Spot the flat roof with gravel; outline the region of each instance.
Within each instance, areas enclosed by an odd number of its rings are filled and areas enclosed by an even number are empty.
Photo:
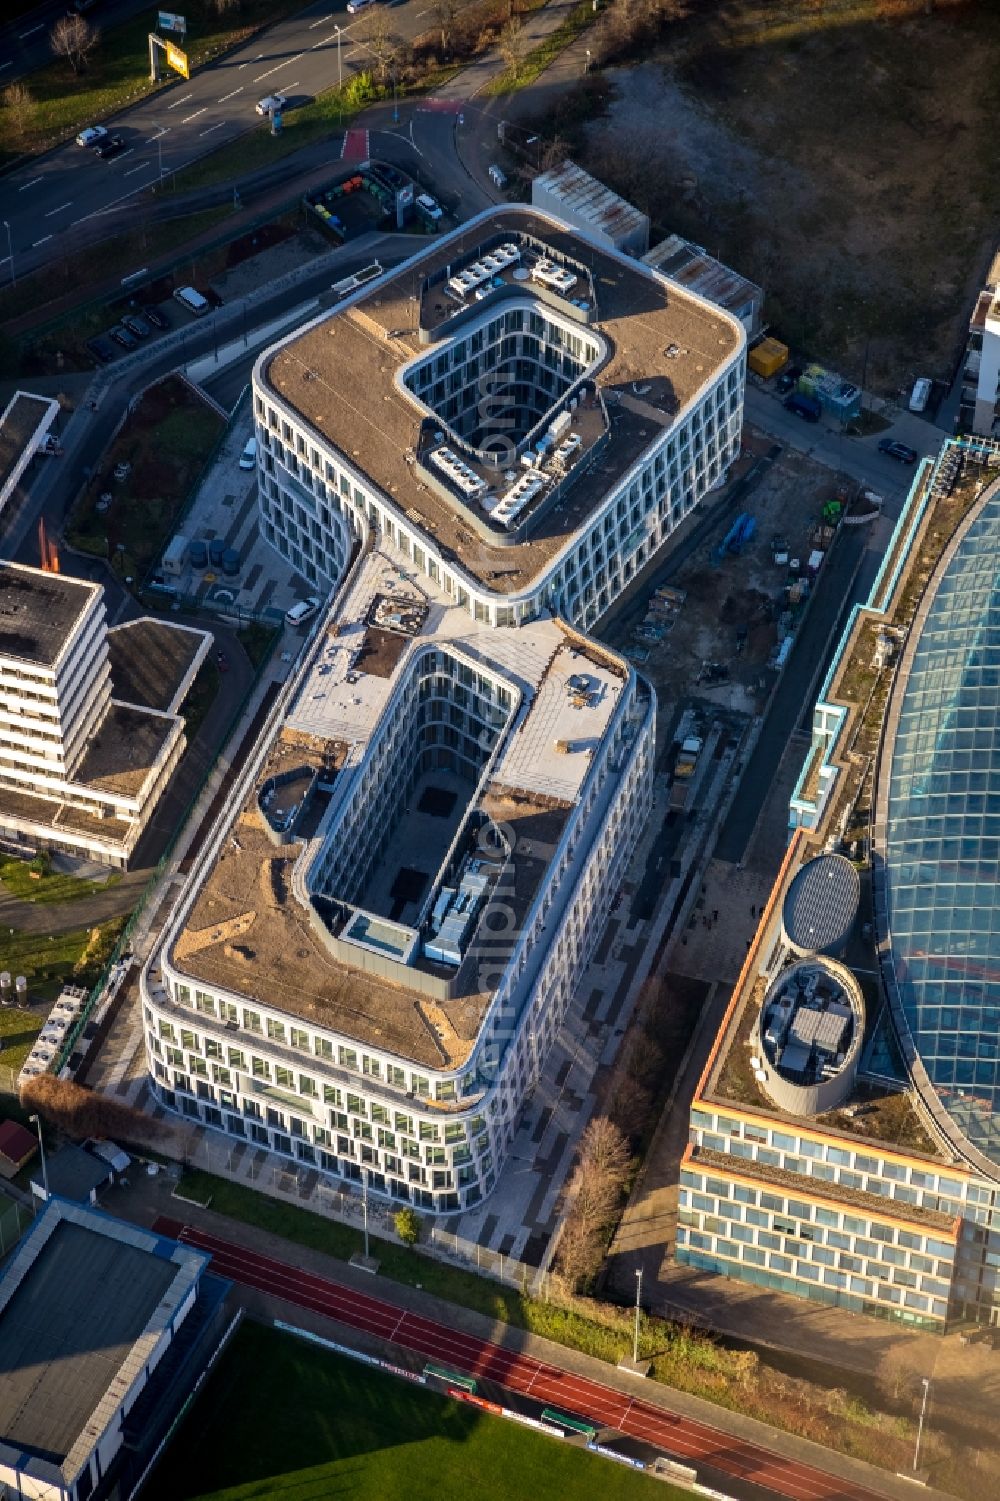
[[[743,329],[731,316],[625,257],[605,252],[535,208],[512,205],[480,217],[374,287],[366,297],[328,315],[277,347],[261,366],[264,381],[329,444],[367,474],[382,493],[487,588],[508,595],[528,586],[604,501],[613,486],[698,395],[742,344]],[[450,321],[460,313],[467,319],[476,305],[459,305],[447,293],[444,280],[501,236],[519,244],[526,256],[550,256],[577,269],[594,306],[587,314],[524,281],[513,282],[521,267],[508,268],[495,282],[509,293],[531,300],[598,333],[605,349],[592,378],[608,411],[609,443],[575,465],[557,504],[541,510],[516,548],[491,539],[487,520],[472,524],[467,513],[425,483],[415,462],[426,412],[395,378],[405,366],[432,353],[436,342],[451,336]],[[578,409],[580,426],[593,425],[600,413]],[[596,431],[584,439],[585,451],[594,446]]]
[[[114,697],[129,704],[166,712],[170,711],[179,688],[207,639],[211,639],[209,633],[146,617],[110,629],[107,636]]]
[[[63,649],[84,614],[101,591],[98,584],[9,562],[0,564],[0,656],[51,669],[55,666]]]

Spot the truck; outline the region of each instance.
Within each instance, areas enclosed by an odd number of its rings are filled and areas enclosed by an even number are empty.
[[[183,571],[188,559],[189,541],[184,535],[178,534],[173,537],[164,552],[161,564],[161,571],[165,577],[178,577]]]
[[[675,778],[689,778],[693,773],[703,746],[703,739],[697,736],[689,736],[682,742],[675,762],[674,771]]]

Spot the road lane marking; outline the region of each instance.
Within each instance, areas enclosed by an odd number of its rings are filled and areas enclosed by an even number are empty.
[[[228,94],[220,98],[218,102],[225,102],[243,91],[243,87],[241,86]]]
[[[36,185],[43,179],[40,176],[21,186],[18,191],[22,192]]]
[[[199,137],[204,136],[221,127],[228,122],[220,121],[215,124],[198,133]]]
[[[154,164],[150,161],[136,166],[123,174],[124,177],[126,177],[140,171],[151,169]]]
[[[0,261],[0,265],[7,264],[12,258],[9,254],[7,257],[3,257]]]
[[[10,67],[13,65],[11,61],[7,61],[0,64],[0,71]]]
[[[32,248],[36,248],[45,243],[53,238],[53,234],[48,234],[32,244]]]
[[[167,106],[168,109],[172,109],[189,100],[193,97],[193,92],[187,95],[177,99]]]
[[[57,214],[72,206],[72,201],[67,201],[67,202],[45,213],[44,217],[52,217]]]
[[[183,118],[180,123],[183,124],[188,123],[206,112],[207,107],[202,107],[202,108]]]
[[[133,146],[119,155],[116,160],[120,162],[132,154],[135,148]]]
[[[158,140],[169,131],[170,127],[163,127],[153,136],[147,139],[146,144],[150,144]]]
[[[332,20],[332,16],[328,16],[322,17],[311,23],[308,29],[313,29]]]
[[[301,51],[300,53],[291,58],[286,60],[286,64],[290,66],[292,64],[303,56],[303,54]]]
[[[40,24],[19,35],[19,40],[23,41],[43,30],[44,30],[44,24],[40,22]]]

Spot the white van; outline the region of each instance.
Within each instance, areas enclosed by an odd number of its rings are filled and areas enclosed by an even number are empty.
[[[922,413],[927,407],[932,391],[932,381],[928,378],[918,378],[913,387],[909,402],[909,411],[916,413]]]
[[[172,297],[194,316],[203,316],[209,312],[210,306],[206,298],[193,287],[182,287],[174,290]]]
[[[253,470],[256,466],[257,444],[256,437],[251,437],[247,442],[241,454],[239,461],[239,468],[242,470]]]
[[[313,616],[320,607],[320,600],[315,597],[309,597],[305,600],[298,602],[287,611],[285,618],[287,624],[294,627],[302,624]]]

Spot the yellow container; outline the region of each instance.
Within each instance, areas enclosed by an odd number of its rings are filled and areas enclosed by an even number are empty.
[[[749,352],[748,361],[750,369],[763,378],[768,379],[778,373],[788,361],[789,353],[787,346],[775,339],[766,337]]]

